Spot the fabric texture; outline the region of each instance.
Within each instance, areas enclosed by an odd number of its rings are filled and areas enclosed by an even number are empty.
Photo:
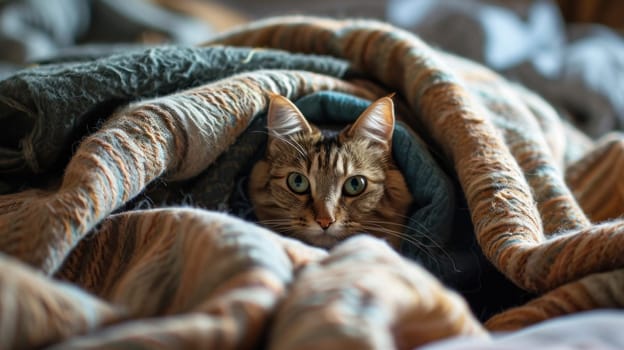
[[[404,243],[401,253],[413,259],[430,259],[431,268],[446,257],[437,252],[433,248],[446,246],[450,239],[455,210],[455,189],[449,177],[438,164],[427,148],[425,142],[401,123],[396,123],[393,139],[394,158],[405,177],[417,205],[412,209],[408,222],[408,232],[414,241]],[[251,124],[233,145],[228,148],[211,167],[191,181],[185,182],[178,191],[166,191],[175,194],[158,200],[162,202],[180,202],[187,198],[192,199],[192,205],[212,210],[226,211],[248,220],[256,220],[250,203],[246,195],[246,180],[252,166],[265,153],[266,135],[266,114],[261,114]],[[309,121],[321,126],[342,127],[355,121],[371,102],[348,94],[330,91],[321,91],[303,97],[295,101],[295,105],[299,108]],[[423,247],[433,246],[431,251],[427,251],[428,255],[422,254]]]
[[[624,125],[624,108],[621,69],[624,59],[624,41],[618,33],[608,28],[595,24],[565,23],[556,2],[544,0],[519,0],[512,3],[494,0],[442,1],[426,1],[393,0],[389,4],[386,20],[415,32],[426,41],[446,50],[482,63],[493,68],[510,79],[520,82],[537,92],[556,107],[568,113],[563,115],[571,120],[586,133],[598,137],[614,129],[622,129]]]
[[[248,16],[258,19],[268,15],[303,14],[341,18],[372,18],[385,21],[414,33],[431,45],[484,64],[511,80],[518,81],[537,92],[584,132],[594,137],[599,137],[614,129],[623,130],[624,117],[621,69],[624,58],[624,42],[621,36],[622,7],[616,2],[592,0],[585,1],[525,0],[358,0],[344,1],[322,0],[295,3],[284,0],[272,0],[261,3],[251,0],[231,0],[226,2]],[[613,25],[617,30],[596,23],[602,19]],[[566,19],[561,12],[571,16]]]
[[[0,163],[0,172],[20,176],[42,173],[58,164],[61,153],[67,151],[74,141],[81,137],[103,117],[100,113],[110,113],[112,108],[132,100],[166,94],[229,76],[239,72],[266,68],[299,69],[337,76],[344,74],[347,68],[346,63],[331,58],[323,59],[286,53],[222,47],[204,48],[182,47],[159,47],[136,51],[131,54],[120,54],[98,60],[68,64],[48,65],[20,72],[0,82],[0,120],[11,127],[0,132],[2,159]]]
[[[164,348],[277,349],[412,348],[455,336],[491,340],[491,332],[517,330],[561,316],[601,308],[619,308],[624,304],[621,286],[624,280],[622,198],[609,193],[620,184],[620,177],[608,175],[621,168],[624,150],[621,135],[594,142],[568,124],[539,96],[468,60],[439,51],[408,32],[382,22],[304,17],[281,17],[253,23],[219,36],[199,50],[224,58],[200,78],[174,80],[172,75],[145,76],[140,69],[122,70],[122,81],[140,79],[121,99],[131,102],[95,117],[95,125],[70,149],[47,157],[47,149],[34,147],[33,158],[64,166],[63,174],[49,173],[48,181],[23,191],[24,179],[6,177],[10,193],[0,196],[0,348],[53,346],[60,349],[160,347]],[[451,227],[439,237],[443,244],[469,235],[486,260],[517,286],[537,296],[532,301],[504,309],[482,325],[461,295],[442,284],[429,268],[391,250],[383,241],[364,235],[353,237],[327,252],[277,234],[235,215],[247,168],[264,141],[245,131],[263,130],[262,117],[271,94],[278,93],[298,103],[305,112],[344,122],[367,102],[393,92],[405,126],[399,126],[393,152],[414,193],[424,200],[410,215],[429,230]],[[57,129],[40,129],[41,136],[61,145],[64,133],[75,132],[77,122],[111,92],[100,86],[90,98],[74,75],[78,66],[87,73],[115,62],[126,67],[140,67],[145,56],[136,52],[90,61],[32,68],[0,82],[3,101],[22,100],[22,104],[6,102],[0,110],[1,130],[23,130],[0,159],[18,159],[5,169],[36,172],[16,146],[38,136],[33,120],[60,113],[56,103],[45,99],[46,86],[66,87],[66,96],[84,96],[81,103],[60,102],[72,114],[60,115]],[[227,197],[231,214],[167,203],[156,202],[150,191],[179,191],[184,182],[196,189],[203,184]],[[194,49],[168,47],[142,53],[166,52],[189,56]],[[472,224],[467,228],[457,224],[463,204]],[[240,70],[240,61],[252,60],[254,69]],[[160,208],[136,209],[141,202]],[[19,83],[29,76],[38,77],[28,84]],[[595,217],[611,219],[595,225]],[[450,215],[446,224],[439,215]]]

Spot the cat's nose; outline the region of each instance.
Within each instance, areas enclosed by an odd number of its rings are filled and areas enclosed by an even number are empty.
[[[329,217],[318,217],[314,220],[322,227],[320,228],[326,229],[330,227],[333,222],[334,224],[335,220],[333,218]]]

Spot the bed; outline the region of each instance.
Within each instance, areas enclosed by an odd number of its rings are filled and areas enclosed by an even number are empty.
[[[90,11],[123,17],[141,43],[49,45],[46,54],[30,52],[31,66],[6,58],[0,96],[0,348],[170,348],[381,349],[619,348],[624,347],[621,334],[623,297],[624,197],[621,178],[624,150],[620,129],[623,116],[617,79],[622,43],[617,33],[602,27],[575,31],[561,22],[544,20],[558,16],[554,3],[540,1],[513,8],[487,2],[401,2],[389,2],[384,19],[363,19],[292,14],[252,20],[220,7],[231,21],[225,30],[206,28],[206,17],[187,22],[179,12],[205,3],[189,1],[172,13],[169,2],[140,3],[142,12],[113,1],[93,1]],[[393,142],[394,157],[416,201],[407,221],[413,236],[395,252],[383,241],[362,234],[325,251],[258,226],[245,189],[251,167],[263,151],[268,98],[275,93],[288,97],[315,123],[347,125],[374,99],[393,93],[399,120]],[[514,46],[492,27],[502,19],[516,19]],[[167,16],[161,29],[141,19],[145,14]],[[545,34],[570,36],[552,47],[546,47]],[[9,33],[2,38],[28,53],[28,46]],[[76,22],[63,21],[96,38],[99,34]],[[597,72],[588,70],[596,58],[605,63]],[[83,15],[86,10],[68,0],[65,5]],[[2,9],[19,13],[20,7],[9,1]]]

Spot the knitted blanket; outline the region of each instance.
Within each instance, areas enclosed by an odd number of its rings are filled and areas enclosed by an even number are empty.
[[[619,133],[593,142],[566,124],[549,105],[529,91],[507,81],[483,67],[432,48],[408,32],[379,22],[288,17],[254,23],[221,36],[202,48],[162,48],[26,70],[0,82],[0,161],[2,194],[0,204],[0,348],[175,348],[406,349],[454,336],[487,337],[489,331],[514,330],[558,316],[591,309],[622,306],[624,222],[618,219],[624,208],[621,187],[623,144]],[[405,243],[398,254],[379,240],[365,235],[349,239],[327,252],[254,225],[244,193],[245,175],[262,145],[263,116],[270,93],[278,93],[296,101],[305,113],[320,122],[347,123],[370,100],[394,91],[403,125],[392,148],[418,204],[408,224],[423,225],[413,244]],[[482,326],[460,294],[439,282],[448,276],[434,268],[443,255],[453,261],[452,244],[472,236],[479,251],[507,279],[537,298],[493,316]],[[470,225],[462,224],[458,211],[469,213]],[[177,205],[190,203],[205,209]]]

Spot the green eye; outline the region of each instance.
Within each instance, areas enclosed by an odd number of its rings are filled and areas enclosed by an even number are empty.
[[[303,194],[309,190],[309,181],[305,176],[297,172],[293,172],[288,175],[287,180],[287,184],[290,190],[298,194]]]
[[[356,196],[362,193],[366,189],[367,181],[365,177],[360,175],[356,175],[351,177],[346,180],[343,186],[343,190],[346,195],[351,196]]]

